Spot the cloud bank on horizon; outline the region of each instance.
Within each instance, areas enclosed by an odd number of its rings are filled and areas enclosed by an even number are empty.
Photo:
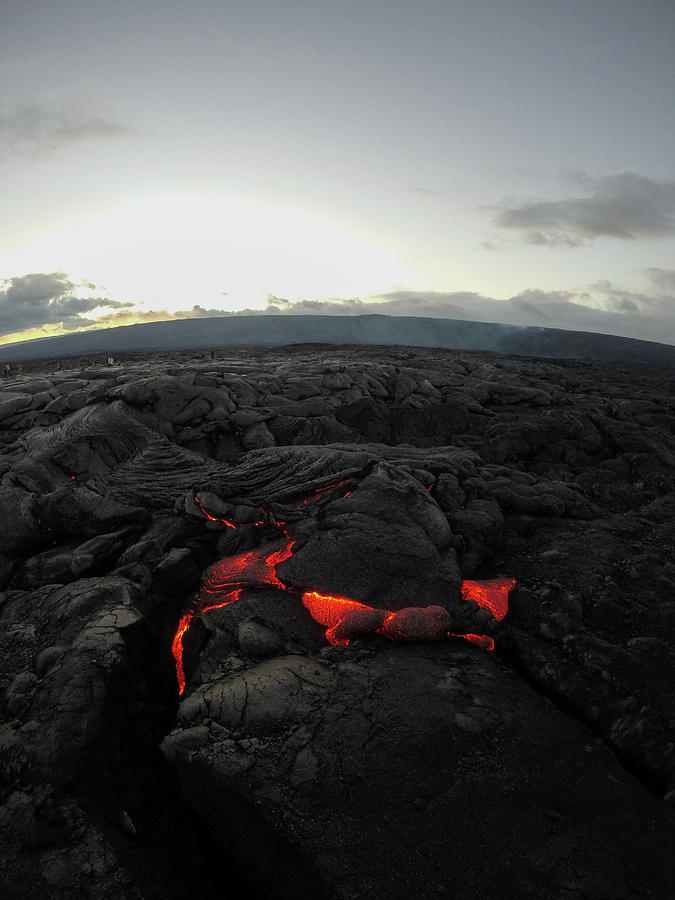
[[[170,312],[166,309],[141,310],[132,302],[115,300],[95,293],[97,288],[92,282],[76,283],[63,272],[30,274],[9,279],[0,287],[0,338],[15,340],[124,325],[175,319],[252,315],[362,315],[371,314],[441,318],[596,332],[675,344],[675,269],[650,268],[643,273],[651,289],[643,292],[625,290],[605,280],[588,286],[588,290],[548,291],[529,289],[507,299],[499,299],[473,292],[393,291],[364,298],[292,299],[268,295],[266,309],[230,310],[196,304],[192,308]]]
[[[0,343],[9,336],[14,340],[52,336],[79,330],[87,330],[171,319],[192,318],[223,315],[225,311],[218,309],[205,309],[197,305],[190,310],[180,310],[170,314],[167,310],[139,310],[135,302],[115,300],[97,293],[97,286],[90,282],[75,282],[64,272],[33,273],[8,279],[0,287]]]
[[[651,289],[641,292],[625,290],[605,280],[589,285],[587,290],[547,291],[529,288],[505,300],[470,292],[394,291],[363,300],[359,298],[291,301],[283,298],[269,297],[267,311],[290,314],[350,314],[354,315],[376,313],[397,316],[414,316],[468,320],[602,333],[675,344],[675,270],[652,268],[643,273]]]

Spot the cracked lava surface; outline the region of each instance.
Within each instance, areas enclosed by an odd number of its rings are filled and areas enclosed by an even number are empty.
[[[266,586],[298,594],[303,605],[315,622],[326,627],[325,637],[331,645],[347,646],[352,638],[375,634],[393,641],[436,641],[455,637],[464,639],[487,651],[494,650],[494,639],[487,634],[455,633],[451,631],[452,617],[444,607],[437,605],[422,607],[410,606],[395,611],[371,606],[352,599],[311,590],[298,590],[285,584],[277,575],[277,566],[291,557],[295,540],[289,538],[283,546],[261,547],[219,560],[204,571],[200,587],[189,603],[187,611],[181,617],[172,644],[180,696],[185,692],[186,678],[183,661],[183,640],[195,616],[213,610],[223,608],[239,600],[244,589]],[[462,597],[489,611],[498,622],[507,614],[509,593],[515,586],[515,579],[499,578],[485,581],[464,580],[461,587]],[[208,512],[196,496],[195,502],[208,520],[221,522],[230,528],[238,527],[228,520],[217,517]],[[326,492],[341,486],[344,482],[314,490],[312,497],[300,501],[304,505]],[[274,520],[267,518],[254,524],[261,525]],[[280,523],[274,524],[287,533]]]
[[[672,899],[675,880],[675,618],[673,614],[675,483],[675,371],[408,348],[298,348],[219,352],[217,359],[175,354],[145,357],[116,368],[75,362],[57,373],[46,367],[4,382],[0,404],[0,896],[121,900],[275,896],[301,900],[503,898]]]

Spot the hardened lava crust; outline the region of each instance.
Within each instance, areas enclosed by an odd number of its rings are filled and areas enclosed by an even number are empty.
[[[0,382],[0,897],[117,900],[209,898],[536,900],[670,900],[675,894],[675,407],[675,371],[651,366],[501,356],[477,352],[389,347],[301,346],[135,354],[113,364],[79,358],[28,364]]]

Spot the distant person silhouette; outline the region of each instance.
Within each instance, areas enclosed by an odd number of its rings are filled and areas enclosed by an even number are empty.
[[[10,377],[11,375],[11,368],[10,364],[5,364],[3,372],[3,376],[6,377]]]

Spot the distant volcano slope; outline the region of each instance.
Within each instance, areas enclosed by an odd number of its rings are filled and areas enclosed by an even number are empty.
[[[670,898],[675,880],[675,532],[675,371],[627,364],[540,360],[414,347],[302,347],[146,354],[114,367],[55,359],[0,382],[0,896],[126,900],[239,897],[346,900],[364,897],[431,898]]]
[[[279,346],[304,343],[331,344],[399,345],[482,351],[524,356],[638,363],[671,367],[675,366],[675,348],[668,345],[608,335],[553,329],[447,319],[376,315],[350,316],[273,315],[269,314],[172,321],[117,327],[7,345],[1,351],[3,365],[39,359],[102,354],[115,356],[136,351],[175,350],[253,346]]]

